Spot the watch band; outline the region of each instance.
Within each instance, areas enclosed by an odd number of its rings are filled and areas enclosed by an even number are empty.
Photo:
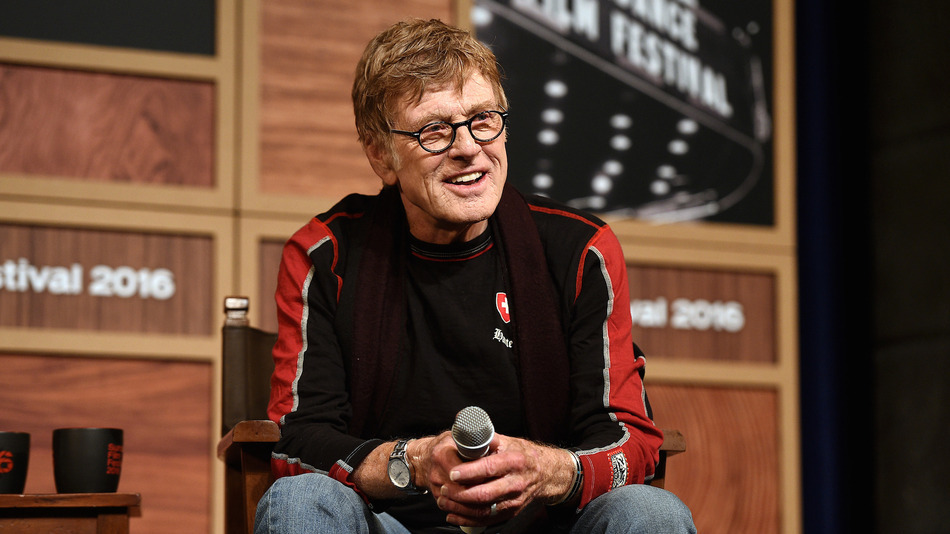
[[[397,442],[390,456],[389,463],[398,462],[404,465],[409,475],[408,485],[405,487],[396,486],[402,491],[408,495],[423,495],[428,493],[428,489],[420,488],[414,484],[414,474],[411,465],[406,458],[406,450],[409,439],[400,439]]]

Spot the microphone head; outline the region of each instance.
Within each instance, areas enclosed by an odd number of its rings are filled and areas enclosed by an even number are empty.
[[[474,406],[469,406],[458,412],[452,428],[452,435],[460,455],[467,459],[476,459],[485,455],[494,436],[494,429],[488,414],[481,408]]]

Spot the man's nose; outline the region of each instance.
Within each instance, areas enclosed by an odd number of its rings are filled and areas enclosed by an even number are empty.
[[[456,131],[456,138],[450,150],[454,151],[459,155],[470,155],[478,152],[481,148],[478,142],[476,141],[467,127],[461,126]]]

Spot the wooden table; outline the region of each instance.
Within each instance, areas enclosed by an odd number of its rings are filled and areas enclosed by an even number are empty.
[[[75,534],[127,534],[129,530],[129,518],[131,513],[138,510],[141,499],[140,494],[118,493],[97,493],[95,494],[34,494],[20,495],[0,494],[0,533],[35,534],[47,534],[51,532]]]

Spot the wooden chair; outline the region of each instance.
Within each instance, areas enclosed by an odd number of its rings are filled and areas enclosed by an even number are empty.
[[[278,426],[266,418],[270,387],[270,379],[274,366],[271,353],[278,335],[249,326],[247,315],[249,300],[245,297],[226,297],[225,302],[225,321],[222,331],[222,431],[224,435],[218,444],[217,455],[225,464],[225,532],[230,533],[252,533],[257,502],[274,481],[270,467],[271,450],[281,435]]]
[[[260,330],[249,326],[247,317],[248,301],[247,297],[229,297],[225,299],[226,320],[223,329],[223,421],[225,434],[217,445],[217,457],[225,462],[225,532],[232,534],[252,533],[257,503],[273,482],[270,466],[271,450],[280,437],[279,426],[266,418],[270,377],[274,367],[271,353],[277,334]],[[668,457],[685,451],[685,438],[678,430],[664,430],[664,440],[660,450],[660,460],[651,485],[664,488]]]

